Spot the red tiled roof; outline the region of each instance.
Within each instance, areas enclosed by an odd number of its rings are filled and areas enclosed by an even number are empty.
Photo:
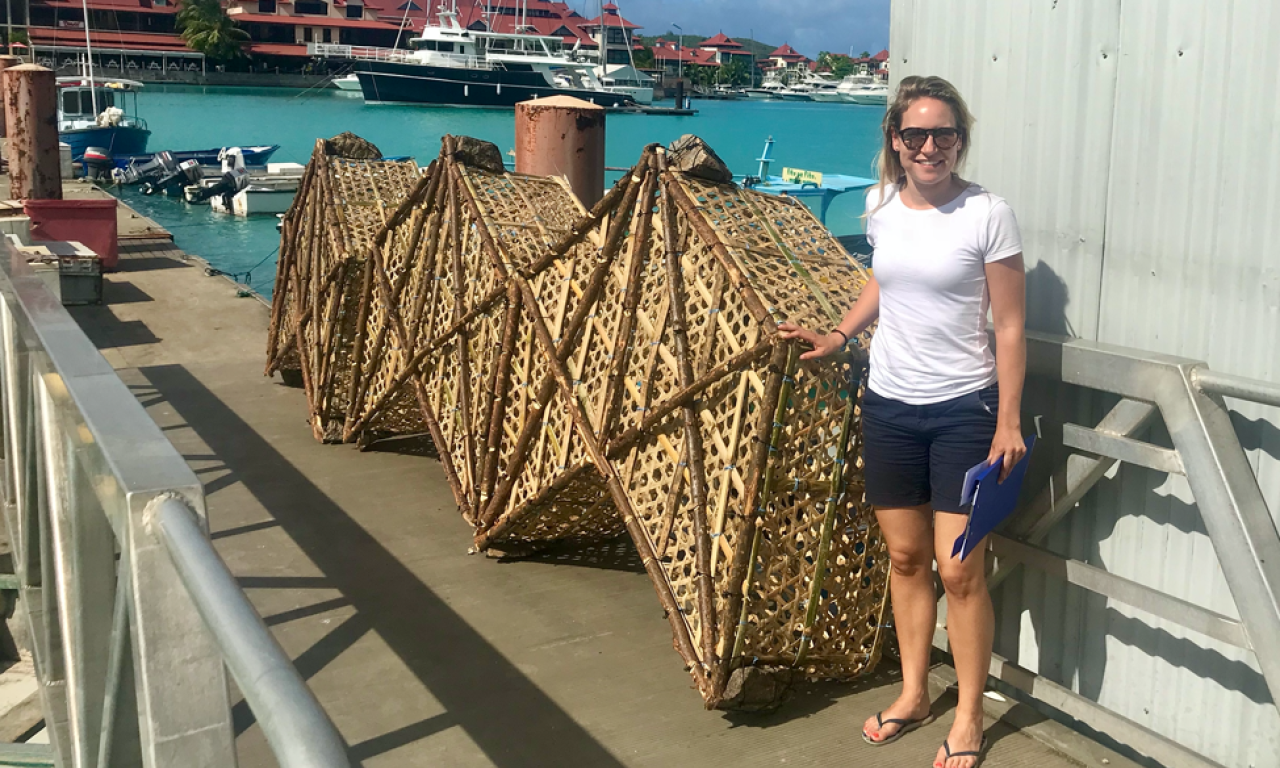
[[[120,12],[134,12],[148,14],[173,15],[179,10],[176,2],[162,6],[155,5],[145,0],[88,0],[88,7],[92,10],[102,10]],[[82,3],[74,0],[45,0],[32,4],[37,6],[42,5],[57,9],[63,9],[82,10]]]
[[[307,45],[299,45],[264,43],[251,43],[248,47],[248,51],[253,54],[283,56],[307,58],[309,57]]]
[[[788,44],[785,44],[769,54],[769,58],[780,58],[791,61],[797,61],[806,60],[806,57],[801,54]]]
[[[887,50],[883,50],[871,57],[873,61],[880,62],[885,62],[889,60],[890,55]]]
[[[703,41],[697,45],[700,48],[742,49],[743,46],[725,35],[721,32],[714,37]]]
[[[296,16],[249,14],[236,14],[230,17],[237,23],[257,23],[304,26],[390,30],[395,31],[399,29],[399,25],[382,21],[375,21],[315,16]]]
[[[101,30],[94,32],[94,45],[106,48],[133,48],[162,50],[189,51],[185,42],[178,35]],[[27,31],[33,45],[51,45],[84,47],[86,42],[84,30],[31,27]]]
[[[652,49],[654,57],[655,64],[678,63],[705,66],[721,66],[715,59],[715,52],[687,47],[676,51],[675,44],[669,44],[665,46],[656,46]]]
[[[596,28],[602,26],[612,28],[641,29],[642,27],[623,18],[615,12],[610,13],[607,9],[603,16],[581,23],[584,28]]]

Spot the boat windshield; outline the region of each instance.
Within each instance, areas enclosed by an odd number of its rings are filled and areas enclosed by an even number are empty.
[[[94,116],[94,96],[90,89],[66,88],[61,95],[61,105],[64,115],[85,115]],[[98,114],[108,108],[116,105],[115,97],[116,91],[101,88],[95,89]]]

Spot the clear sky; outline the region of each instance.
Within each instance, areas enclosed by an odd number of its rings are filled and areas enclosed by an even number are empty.
[[[625,18],[643,26],[641,34],[656,35],[672,29],[672,23],[679,24],[687,33],[712,35],[722,31],[730,37],[741,36],[778,44],[788,43],[812,59],[822,50],[846,53],[853,47],[855,56],[865,50],[873,54],[888,46],[890,0],[616,0]],[[565,0],[588,18],[596,18],[599,0]]]

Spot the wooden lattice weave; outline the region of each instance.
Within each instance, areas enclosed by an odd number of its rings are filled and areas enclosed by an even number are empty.
[[[351,160],[327,154],[325,140],[318,140],[294,201],[284,218],[268,339],[267,372],[299,377],[307,392],[313,431],[318,440],[339,441],[348,406],[354,365],[351,356],[362,327],[359,304],[369,267],[369,252],[383,245],[390,216],[417,187],[420,175],[414,161]]]
[[[801,365],[797,345],[779,339],[776,324],[785,318],[813,327],[830,327],[853,303],[868,277],[803,205],[679,171],[681,158],[654,145],[589,214],[560,181],[504,173],[499,165],[469,162],[460,139],[446,138],[443,153],[372,241],[348,371],[332,378],[349,386],[342,438],[363,443],[391,435],[431,431],[459,505],[483,551],[526,552],[566,540],[595,543],[629,532],[672,624],[678,648],[708,706],[721,702],[733,671],[752,666],[799,669],[812,676],[851,676],[867,671],[877,660],[886,601],[887,557],[862,490],[857,407],[866,362],[858,353]]]

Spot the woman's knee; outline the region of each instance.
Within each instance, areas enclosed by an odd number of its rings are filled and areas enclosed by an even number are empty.
[[[939,575],[949,600],[962,600],[986,593],[985,575],[980,558],[973,558],[968,561],[949,558],[939,563]]]
[[[932,571],[933,551],[928,547],[920,547],[909,545],[900,547],[896,547],[891,544],[889,548],[889,553],[893,575],[902,578],[913,578]]]

